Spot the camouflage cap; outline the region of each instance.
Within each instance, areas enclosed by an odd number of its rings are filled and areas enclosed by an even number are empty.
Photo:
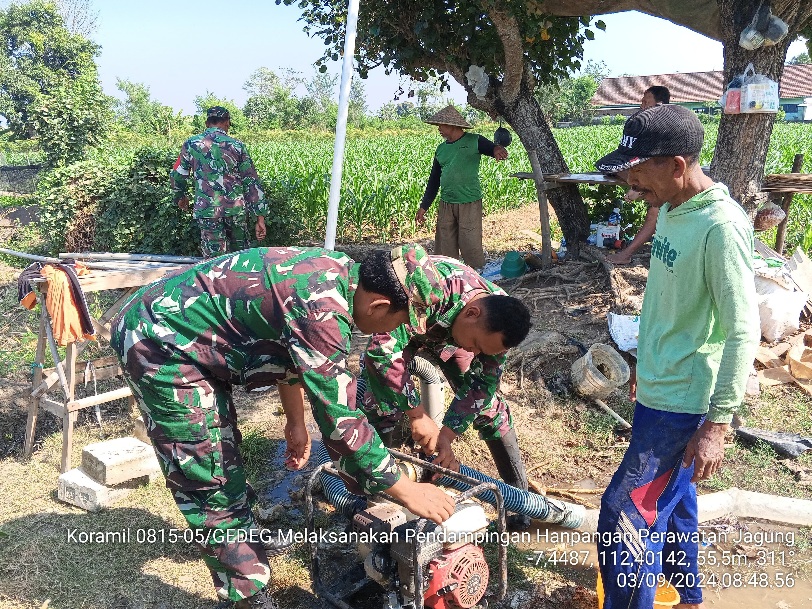
[[[230,119],[230,115],[229,111],[225,108],[221,106],[212,106],[207,111],[207,119],[211,119],[226,120]]]
[[[443,293],[441,277],[424,248],[415,244],[408,244],[391,249],[391,259],[394,270],[409,299],[409,314],[410,324],[415,331],[421,334],[426,332],[428,309],[439,301]]]

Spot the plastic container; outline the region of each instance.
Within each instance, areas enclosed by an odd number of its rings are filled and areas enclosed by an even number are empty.
[[[625,360],[612,348],[603,344],[595,343],[585,355],[574,362],[571,369],[573,387],[578,394],[584,397],[604,398],[616,388],[628,382],[630,375],[630,369]]]
[[[559,248],[557,252],[557,259],[562,262],[566,257],[567,253],[566,240],[562,237]]]
[[[653,605],[653,609],[669,609],[680,602],[679,592],[670,583],[663,581],[658,584]],[[604,599],[604,592],[600,570],[599,569],[597,575],[596,590],[598,601],[598,609],[603,609]]]
[[[513,278],[518,277],[527,272],[527,265],[521,253],[516,251],[511,251],[506,254],[501,266],[501,275],[505,278]]]

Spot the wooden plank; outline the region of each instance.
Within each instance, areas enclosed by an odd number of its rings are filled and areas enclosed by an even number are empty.
[[[779,367],[783,365],[783,362],[775,356],[773,352],[765,347],[759,346],[757,349],[755,359],[767,368]]]
[[[812,380],[807,380],[794,378],[795,384],[805,391],[807,394],[812,396]]]
[[[50,412],[56,416],[61,419],[65,416],[65,406],[63,403],[43,397],[44,398],[40,398],[39,403],[40,407]]]
[[[122,388],[72,401],[67,404],[67,409],[72,413],[81,409],[94,406],[103,403],[119,399],[127,398],[132,395],[132,391],[128,385]]]
[[[795,381],[794,377],[790,374],[788,366],[781,366],[779,367],[769,368],[758,372],[758,380],[760,385],[767,387],[796,382]]]
[[[812,262],[799,247],[792,255],[785,265],[785,269],[788,270],[790,276],[800,290],[806,293],[809,299],[812,299]]]
[[[169,268],[152,269],[133,271],[110,271],[103,273],[95,273],[79,277],[83,291],[88,292],[142,286],[161,279],[169,273],[185,268],[184,266],[173,266],[165,265]]]

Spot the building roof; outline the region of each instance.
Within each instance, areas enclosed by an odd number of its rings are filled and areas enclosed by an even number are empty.
[[[639,76],[627,76],[612,78],[604,78],[592,99],[592,104],[598,106],[606,106],[639,105],[644,92],[651,86],[660,85],[668,87],[671,94],[671,103],[717,101],[723,93],[723,73],[719,71],[707,72],[681,73]],[[812,97],[812,64],[786,65],[779,84],[779,93],[781,98],[797,98]]]

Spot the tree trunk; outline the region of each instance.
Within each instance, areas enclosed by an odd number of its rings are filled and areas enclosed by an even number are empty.
[[[716,146],[710,172],[712,177],[728,186],[731,196],[736,200],[752,215],[759,203],[767,197],[760,190],[775,114],[754,114],[723,114],[720,122]],[[790,33],[780,44],[770,47],[762,47],[754,51],[749,51],[738,45],[740,33],[749,25],[762,0],[718,0],[721,16],[722,41],[724,45],[724,84],[729,83],[735,75],[742,74],[748,63],[753,62],[756,73],[765,75],[776,82],[780,80],[788,47],[795,37],[797,32],[809,19],[812,12],[812,0],[773,0],[772,11],[786,21],[790,27]]]
[[[543,173],[568,173],[569,170],[540,107],[532,93],[524,84],[512,105],[502,107],[497,103],[498,110],[508,123],[513,128],[526,150],[535,150]],[[585,241],[589,234],[589,219],[585,205],[576,184],[562,185],[561,187],[547,191],[548,199],[554,210],[567,243],[567,247],[573,258],[577,257],[581,242]]]

